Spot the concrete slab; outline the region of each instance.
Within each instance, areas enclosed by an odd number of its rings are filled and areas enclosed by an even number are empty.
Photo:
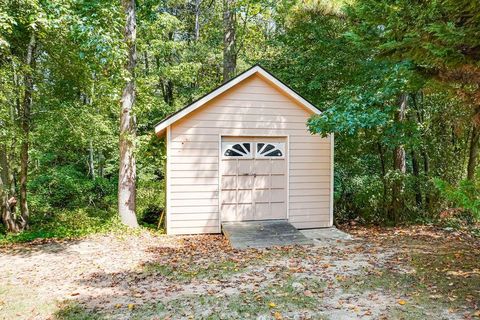
[[[311,229],[299,230],[306,238],[313,239],[321,241],[353,240],[353,237],[349,234],[342,231],[334,227],[329,228],[325,228]]]
[[[312,245],[313,241],[305,236],[289,223],[283,220],[266,220],[264,221],[230,222],[222,223],[222,231],[234,249],[261,248],[276,246],[303,245]]]

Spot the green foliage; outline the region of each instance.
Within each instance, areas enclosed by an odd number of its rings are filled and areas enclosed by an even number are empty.
[[[94,233],[100,233],[123,230],[123,228],[115,212],[91,208],[85,208],[73,210],[64,210],[52,211],[48,214],[37,214],[32,217],[31,228],[19,234],[5,234],[0,231],[0,244],[31,241],[36,239],[59,238],[76,238],[88,235]]]
[[[451,204],[455,207],[460,209],[470,214],[478,221],[480,221],[480,181],[473,181],[463,180],[459,182],[458,186],[454,186],[440,179],[435,179],[435,185],[443,197]]]
[[[73,209],[82,207],[86,204],[90,206],[104,209],[112,207],[115,203],[116,181],[98,177],[94,179],[85,176],[83,172],[72,166],[58,166],[52,169],[48,169],[40,174],[36,175],[29,185],[30,189],[32,193],[31,202],[37,212],[44,212],[57,208]]]
[[[323,113],[310,119],[307,124],[312,133],[324,136],[335,132],[335,210],[338,221],[358,218],[367,223],[386,223],[391,206],[393,185],[399,185],[404,199],[402,221],[434,221],[446,200],[478,216],[474,187],[461,182],[466,167],[471,128],[478,116],[472,118],[472,107],[479,106],[478,61],[480,5],[467,0],[444,0],[429,2],[359,0],[355,1],[258,1],[242,0],[234,2],[237,21],[237,68],[239,72],[259,62],[321,109]],[[24,97],[24,76],[32,71],[34,84],[29,156],[29,205],[33,218],[30,233],[57,219],[66,223],[78,212],[88,212],[86,222],[93,211],[115,212],[118,165],[118,106],[124,82],[125,45],[123,39],[124,13],[118,1],[19,1],[7,0],[0,4],[0,145],[5,151],[13,179],[13,193],[18,193],[19,155],[22,136],[19,105]],[[221,1],[201,1],[197,9],[193,1],[169,0],[165,1],[137,0],[137,56],[135,113],[137,122],[136,156],[137,162],[137,210],[140,220],[154,227],[165,205],[165,149],[163,141],[152,133],[154,125],[167,115],[193,101],[220,84],[222,80],[223,20]],[[401,145],[406,151],[406,174],[393,169],[394,149]],[[38,40],[34,67],[25,65],[26,48],[33,32]],[[404,121],[397,121],[398,97],[403,94],[409,97]],[[431,182],[444,181],[443,189]]]

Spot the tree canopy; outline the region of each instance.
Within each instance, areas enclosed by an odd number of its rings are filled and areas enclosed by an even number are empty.
[[[335,134],[335,215],[338,222],[351,219],[384,224],[438,220],[442,213],[459,213],[466,217],[480,219],[480,179],[477,174],[480,133],[480,3],[471,0],[407,1],[363,0],[349,1],[192,0],[132,1],[136,6],[136,64],[130,71],[126,66],[132,44],[125,36],[126,16],[120,1],[48,0],[5,0],[0,3],[0,184],[2,219],[6,231],[20,231],[30,224],[33,229],[52,224],[75,225],[75,219],[83,215],[87,224],[103,225],[115,221],[120,159],[117,142],[124,136],[120,128],[120,104],[126,83],[134,80],[135,103],[131,107],[134,134],[124,141],[130,143],[136,162],[136,214],[142,224],[157,225],[164,206],[165,172],[165,150],[163,141],[153,135],[154,124],[254,64],[258,62],[318,106],[324,113],[310,119],[307,124],[312,134]]]

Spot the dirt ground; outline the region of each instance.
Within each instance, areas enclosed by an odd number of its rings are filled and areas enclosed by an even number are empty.
[[[275,248],[262,250],[233,251],[221,235],[178,237],[157,236],[145,231],[135,235],[98,235],[79,240],[41,242],[0,247],[0,319],[480,319],[480,241],[467,235],[439,230],[429,227],[410,227],[401,229],[350,228],[346,231],[354,235],[354,239],[347,241],[317,241],[315,246]]]

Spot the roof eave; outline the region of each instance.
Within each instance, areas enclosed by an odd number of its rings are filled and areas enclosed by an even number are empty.
[[[200,107],[242,81],[257,73],[259,74],[278,87],[299,103],[316,114],[321,114],[321,111],[299,94],[257,64],[219,87],[199,99],[191,104],[177,111],[158,123],[155,127],[155,134],[160,137],[165,133],[167,127]]]

